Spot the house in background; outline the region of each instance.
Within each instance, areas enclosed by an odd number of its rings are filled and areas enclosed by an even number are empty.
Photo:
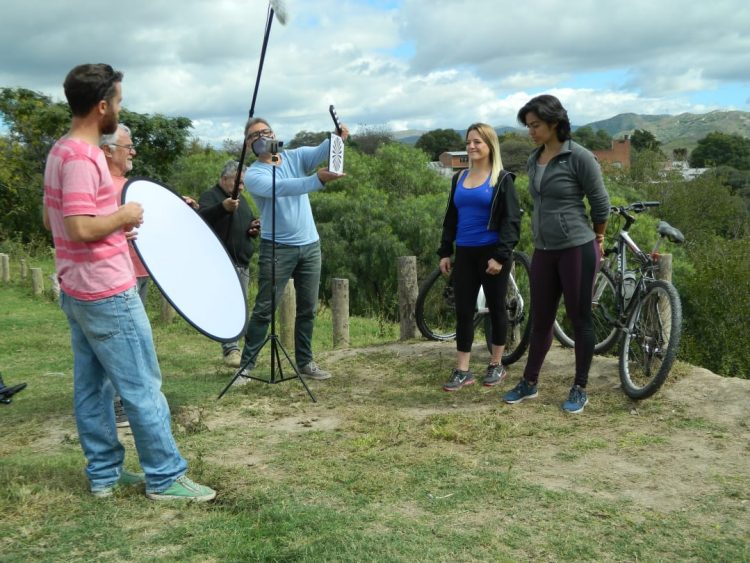
[[[679,160],[673,159],[673,160],[666,162],[663,169],[668,172],[673,171],[679,172],[683,179],[689,181],[694,179],[706,172],[709,168],[690,168],[687,160]]]
[[[623,139],[613,139],[611,149],[607,150],[594,150],[593,153],[601,163],[605,163],[617,168],[629,169],[631,162],[631,144],[629,135],[625,135]]]
[[[440,166],[453,172],[459,170],[468,168],[469,164],[468,155],[466,151],[447,151],[440,154],[439,158]]]

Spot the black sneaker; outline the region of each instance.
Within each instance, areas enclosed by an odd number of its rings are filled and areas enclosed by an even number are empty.
[[[502,382],[507,376],[507,372],[502,364],[489,364],[487,368],[486,374],[483,379],[482,382],[484,386],[491,387],[496,385]]]
[[[475,380],[470,370],[462,371],[454,368],[449,381],[443,385],[443,390],[451,392],[456,391],[465,386],[473,384]]]
[[[114,402],[115,419],[117,428],[122,428],[129,427],[130,425],[120,397],[115,397]]]

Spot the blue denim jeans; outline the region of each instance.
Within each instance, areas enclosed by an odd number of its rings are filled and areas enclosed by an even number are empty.
[[[250,280],[249,268],[235,265],[235,269],[239,277],[246,303],[247,301],[247,293]],[[222,351],[225,356],[235,350],[239,350],[239,341],[233,341],[231,342],[221,343]]]
[[[275,305],[277,308],[289,279],[294,279],[296,298],[295,339],[295,361],[300,369],[313,360],[312,341],[314,322],[317,309],[321,269],[321,252],[319,242],[303,246],[290,246],[276,243],[276,290]],[[245,336],[245,343],[242,354],[242,364],[251,368],[255,365],[256,357],[265,340],[271,319],[271,299],[272,291],[271,268],[271,242],[264,240],[260,244],[259,263],[259,287],[254,307]]]
[[[71,327],[71,340],[74,357],[74,407],[80,442],[87,461],[86,471],[92,490],[103,489],[116,482],[121,474],[124,457],[124,449],[117,437],[112,399],[115,391],[121,398],[129,420],[141,466],[145,474],[147,492],[162,492],[187,471],[187,464],[180,454],[171,432],[169,407],[161,389],[161,375],[153,343],[151,327],[135,287],[111,297],[93,301],[78,300],[60,292],[60,303]]]

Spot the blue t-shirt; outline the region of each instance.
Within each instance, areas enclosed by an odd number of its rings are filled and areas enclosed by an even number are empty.
[[[276,169],[276,225],[275,242],[292,246],[304,246],[318,241],[319,237],[314,220],[308,194],[325,188],[315,173],[307,173],[328,158],[330,140],[326,139],[317,147],[302,147],[281,152],[281,164]],[[272,195],[273,177],[273,165],[256,160],[248,169],[245,176],[245,183],[260,212],[261,226],[261,239],[271,241],[271,234],[273,203]]]
[[[454,197],[454,203],[458,212],[458,222],[456,238],[456,245],[472,247],[493,245],[499,241],[499,232],[486,230],[489,223],[493,194],[493,189],[491,185],[489,176],[479,187],[469,188],[464,187],[464,179],[466,175],[462,175],[458,182]]]

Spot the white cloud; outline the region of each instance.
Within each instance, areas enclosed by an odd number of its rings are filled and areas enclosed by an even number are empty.
[[[348,125],[384,125],[393,129],[463,128],[477,119],[497,125],[515,125],[516,111],[532,96],[545,91],[560,95],[576,125],[624,112],[653,113],[701,112],[732,105],[747,109],[746,96],[728,103],[718,97],[727,85],[747,87],[750,62],[750,13],[739,0],[718,0],[710,4],[644,0],[582,0],[572,5],[561,0],[530,0],[524,3],[499,3],[495,0],[403,0],[400,8],[383,9],[366,0],[287,0],[288,24],[273,23],[255,113],[269,119],[282,138],[288,139],[300,130],[330,129],[327,106],[333,102]],[[105,5],[89,0],[27,0],[4,7],[0,28],[0,85],[30,87],[62,100],[61,82],[69,68],[82,62],[106,61],[125,72],[125,107],[136,112],[186,116],[194,121],[194,135],[217,144],[227,137],[239,138],[250,107],[268,4],[262,1],[141,0]],[[716,103],[693,103],[693,93],[715,93]]]

